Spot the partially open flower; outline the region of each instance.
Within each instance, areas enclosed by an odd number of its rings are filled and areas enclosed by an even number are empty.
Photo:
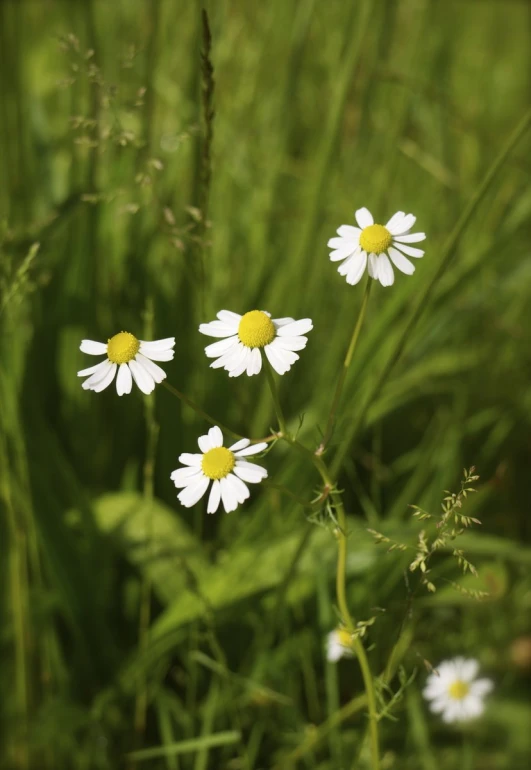
[[[142,393],[149,394],[154,390],[156,383],[160,383],[166,376],[166,372],[153,361],[169,361],[174,358],[175,337],[149,342],[139,340],[131,333],[122,331],[112,337],[105,343],[89,340],[82,340],[80,347],[81,351],[90,355],[106,355],[104,360],[93,366],[78,372],[78,376],[87,378],[82,384],[82,388],[99,392],[105,389],[112,383],[117,371],[116,388],[119,396],[131,393],[133,378]]]
[[[331,662],[336,662],[343,657],[353,657],[352,642],[352,637],[345,627],[338,627],[329,633],[327,637],[327,659]]]

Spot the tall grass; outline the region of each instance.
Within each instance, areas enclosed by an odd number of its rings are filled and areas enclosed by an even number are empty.
[[[382,672],[405,618],[414,613],[390,682],[393,693],[416,671],[388,719],[381,720],[385,768],[524,768],[529,754],[525,641],[528,608],[531,315],[529,135],[510,154],[462,235],[388,376],[382,377],[420,296],[441,269],[444,245],[492,162],[527,109],[530,83],[529,6],[526,2],[405,0],[394,2],[207,2],[212,39],[209,56],[200,5],[169,0],[12,2],[0,3],[0,144],[3,160],[0,182],[0,413],[1,767],[21,769],[86,770],[135,766],[179,770],[215,768],[319,768],[366,767],[365,706],[356,663],[327,664],[322,640],[338,619],[333,611],[336,545],[326,529],[307,523],[307,510],[278,486],[306,502],[320,481],[312,466],[279,444],[267,459],[271,483],[235,514],[207,516],[201,504],[192,512],[179,507],[169,476],[181,451],[190,451],[206,424],[160,387],[148,413],[140,398],[82,392],[75,372],[85,365],[78,350],[81,338],[106,339],[124,327],[140,334],[151,322],[154,338],[177,335],[176,359],[167,366],[168,381],[240,434],[263,437],[276,420],[265,378],[228,380],[224,372],[209,370],[197,326],[223,307],[239,312],[262,306],[276,315],[311,316],[315,324],[304,357],[281,382],[281,396],[290,429],[312,447],[321,441],[336,381],[364,291],[347,286],[329,262],[325,241],[364,204],[385,220],[398,209],[413,211],[428,237],[426,254],[413,276],[386,290],[375,284],[327,456],[343,455],[340,479],[349,516],[348,601],[357,618],[377,617],[366,642],[373,671]],[[463,468],[475,464],[482,479],[467,511],[484,522],[466,544],[490,597],[479,603],[449,588],[411,604],[403,559],[376,547],[367,527],[411,539],[411,503],[436,512],[445,490],[457,486]],[[430,716],[420,698],[426,667],[453,653],[477,656],[497,685],[485,717],[464,732],[450,731]],[[441,577],[455,581],[459,572],[440,566]]]

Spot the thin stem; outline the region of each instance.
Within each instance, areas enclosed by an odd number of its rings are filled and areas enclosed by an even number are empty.
[[[356,629],[348,608],[346,593],[347,525],[345,512],[340,493],[336,491],[332,493],[332,498],[336,504],[339,528],[338,541],[338,555],[336,583],[337,600],[343,622],[349,632],[353,634],[352,647],[358,659],[366,692],[369,717],[369,730],[371,747],[372,765],[373,770],[379,770],[380,765],[379,758],[379,746],[378,723],[374,682],[366,653],[360,638],[356,634]]]
[[[339,405],[348,370],[354,353],[365,316],[373,280],[370,276],[368,276],[360,310],[356,321],[340,374],[338,379],[327,422],[325,433],[316,454],[322,454],[331,438],[334,426],[337,409]]]
[[[284,416],[280,402],[278,390],[271,366],[268,363],[265,368],[266,370],[267,378],[273,401],[276,415],[278,420],[280,431],[284,436],[287,436],[286,422]]]
[[[237,439],[247,438],[235,432],[216,419],[211,416],[203,410],[191,399],[183,393],[167,382],[163,381],[163,386],[170,392],[177,397],[199,415],[208,422],[219,427],[224,432]],[[277,433],[272,433],[265,437],[256,439],[251,439],[251,444],[260,443],[269,443],[278,439],[279,437]]]
[[[396,345],[394,350],[359,412],[357,417],[345,436],[334,459],[332,470],[335,475],[339,472],[352,440],[361,430],[369,406],[388,378],[391,371],[401,356],[414,327],[428,304],[429,299],[436,285],[455,255],[457,244],[472,217],[504,163],[507,157],[531,125],[531,108],[524,116],[511,135],[488,171],[484,179],[475,192],[457,223],[445,246],[439,266],[428,285],[419,298],[418,302]]]
[[[219,427],[224,432],[238,439],[244,438],[244,437],[230,429],[218,420],[212,417],[198,406],[194,401],[166,381],[163,381],[163,386],[174,395],[180,399],[184,403],[188,406],[200,416],[208,422]],[[273,439],[268,437],[270,441]]]
[[[153,548],[154,544],[154,524],[153,511],[155,459],[159,432],[159,427],[155,417],[155,400],[150,398],[144,398],[147,439],[147,447],[143,471],[144,481],[143,497],[146,505],[145,514],[145,565],[152,563],[154,556]],[[139,651],[144,654],[148,646],[151,616],[151,594],[152,590],[150,572],[145,566],[142,576],[139,617]],[[136,695],[134,724],[137,737],[142,741],[146,728],[148,701],[148,677],[144,673]],[[147,339],[152,339],[154,318],[153,299],[150,294],[146,301],[145,322],[145,335]]]

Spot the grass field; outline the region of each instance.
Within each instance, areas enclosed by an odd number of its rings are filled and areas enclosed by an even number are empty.
[[[374,286],[325,459],[342,491],[348,519],[347,601],[356,620],[375,620],[362,639],[377,689],[381,770],[525,770],[530,760],[531,611],[530,548],[531,372],[530,130],[508,145],[529,108],[531,85],[531,5],[523,0],[291,0],[207,2],[211,50],[198,3],[179,0],[6,0],[0,3],[0,569],[0,767],[9,770],[266,770],[344,770],[372,768],[362,676],[356,658],[327,662],[324,639],[338,623],[335,583],[338,540],[326,512],[305,507],[323,491],[313,463],[280,440],[262,460],[270,477],[238,511],[207,516],[204,499],[191,510],[180,506],[169,475],[209,425],[163,386],[150,396],[84,392],[75,373],[92,363],[78,349],[82,339],[106,340],[124,328],[147,340],[176,336],[175,359],[164,365],[170,383],[235,432],[258,439],[279,427],[265,376],[230,378],[209,368],[198,326],[224,308],[240,313],[264,307],[275,317],[313,318],[314,328],[299,361],[278,383],[288,427],[312,452],[318,447],[364,289],[347,285],[328,258],[327,241],[365,205],[384,223],[396,210],[412,211],[427,239],[414,276],[398,274],[393,287]],[[449,541],[430,566],[436,593],[418,584],[408,552],[377,543],[369,528],[415,549],[422,524],[412,516],[412,504],[438,516],[445,490],[458,491],[463,469],[473,465],[480,477],[463,511],[482,521],[459,539],[478,576],[462,575]],[[461,726],[443,724],[421,697],[430,666],[457,655],[476,658],[495,686],[482,717]]]

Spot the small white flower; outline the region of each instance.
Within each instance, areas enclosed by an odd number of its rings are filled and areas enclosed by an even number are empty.
[[[300,357],[295,351],[301,350],[307,345],[307,339],[304,335],[314,327],[310,318],[295,321],[291,317],[272,319],[267,311],[253,310],[242,315],[222,309],[217,315],[218,320],[200,325],[199,331],[207,336],[225,338],[206,347],[206,356],[217,359],[211,364],[212,368],[223,368],[228,371],[230,377],[236,377],[246,372],[248,376],[259,374],[262,366],[262,347],[272,367],[281,375],[285,374]]]
[[[263,451],[268,445],[264,442],[251,445],[249,439],[241,439],[227,449],[223,445],[223,436],[221,430],[215,426],[210,429],[207,435],[199,437],[198,444],[202,454],[183,453],[178,460],[186,466],[174,470],[170,477],[177,488],[181,488],[178,498],[185,507],[192,507],[204,496],[212,482],[206,513],[216,513],[221,500],[227,513],[234,510],[251,495],[246,483],[258,483],[268,476],[266,469],[253,463],[247,462],[245,458]]]
[[[117,370],[116,389],[119,396],[131,393],[133,378],[142,393],[149,394],[155,389],[155,383],[160,383],[166,376],[166,372],[153,361],[171,361],[174,356],[175,337],[149,342],[139,340],[131,333],[122,331],[111,338],[105,343],[89,340],[82,340],[79,350],[90,355],[106,355],[106,359],[93,366],[78,372],[78,376],[87,378],[82,384],[83,389],[101,392],[113,382]]]
[[[343,657],[351,657],[353,656],[351,636],[347,630],[342,627],[338,627],[329,633],[327,637],[327,660],[330,662],[336,662]]]
[[[343,225],[337,230],[338,236],[328,240],[328,247],[334,250],[330,254],[331,261],[342,261],[337,271],[346,277],[347,284],[355,285],[361,280],[367,266],[370,277],[380,281],[383,286],[391,286],[394,282],[394,273],[391,261],[398,270],[408,275],[414,273],[415,267],[405,255],[416,258],[424,256],[424,251],[407,244],[423,241],[426,237],[424,233],[409,233],[416,220],[415,216],[398,211],[385,225],[375,224],[372,215],[367,208],[361,208],[354,213],[359,227]]]
[[[493,689],[493,682],[489,679],[476,679],[480,667],[476,660],[457,657],[453,659],[442,662],[428,678],[423,694],[426,699],[431,701],[430,710],[435,713],[441,713],[444,721],[448,723],[469,720],[482,715],[484,708],[484,697]]]

